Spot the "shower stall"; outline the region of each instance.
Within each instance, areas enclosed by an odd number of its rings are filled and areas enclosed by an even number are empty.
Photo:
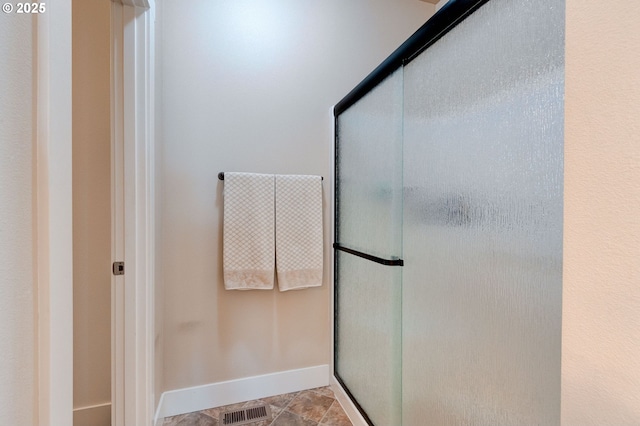
[[[563,183],[564,0],[451,0],[432,18],[335,107],[335,376],[369,423],[380,426],[455,425],[551,425],[560,423],[560,383]]]

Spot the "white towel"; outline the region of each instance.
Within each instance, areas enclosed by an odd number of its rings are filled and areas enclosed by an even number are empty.
[[[322,211],[322,184],[320,176],[297,175],[276,175],[276,263],[278,287],[280,291],[322,286],[323,264],[323,234]]]
[[[270,175],[247,173],[225,173],[224,195],[223,256],[224,283],[226,289],[272,289],[274,285],[274,249],[275,245],[274,236],[274,175]]]

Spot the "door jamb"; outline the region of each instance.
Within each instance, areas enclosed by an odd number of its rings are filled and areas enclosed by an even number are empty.
[[[125,261],[125,275],[112,277],[112,426],[152,425],[155,404],[154,387],[154,242],[155,212],[154,155],[154,33],[155,5],[153,0],[112,0],[111,59],[112,89],[112,249],[113,261]]]
[[[37,390],[34,395],[35,421],[42,426],[71,425],[73,417],[73,303],[72,186],[71,29],[71,0],[52,0],[46,12],[36,18],[34,66],[36,74],[35,112],[36,134],[34,143],[35,185],[35,206],[34,231],[36,263],[34,267],[37,289]],[[119,364],[115,370],[125,379],[115,396],[125,403],[116,405],[116,410],[123,410],[125,424],[151,425],[153,417],[153,348],[154,194],[153,116],[154,96],[153,44],[154,36],[154,0],[121,0],[125,21],[120,33],[112,33],[112,40],[122,40],[122,80],[111,88],[121,96],[122,104],[113,110],[122,121],[122,139],[127,161],[123,168],[127,186],[123,197],[125,216],[124,225],[128,232],[124,247],[128,249],[125,258],[128,274],[123,287],[126,293],[121,306],[125,326],[117,337],[121,358],[113,358]],[[112,424],[122,426],[115,417]]]
[[[34,43],[36,47],[33,62],[35,90],[34,97],[36,108],[34,116],[36,132],[34,146],[35,187],[34,250],[35,261],[34,272],[37,298],[36,307],[37,380],[34,395],[34,421],[43,426],[72,424],[73,400],[73,257],[72,216],[72,158],[71,35],[71,0],[53,0],[45,12],[36,16],[35,24]]]

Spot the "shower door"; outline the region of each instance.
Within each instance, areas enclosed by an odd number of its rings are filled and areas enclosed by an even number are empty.
[[[336,222],[335,251],[336,315],[339,319],[335,331],[335,364],[337,377],[352,394],[371,421],[380,425],[399,425],[401,421],[401,378],[399,374],[401,358],[401,294],[402,152],[402,73],[398,71],[388,77],[347,111],[336,119],[337,132],[336,151]]]
[[[561,280],[562,260],[563,76],[563,3],[556,0],[491,0],[404,68],[404,231],[403,366],[404,424],[409,425],[552,425],[560,422]]]
[[[336,152],[336,242],[353,241],[359,251],[374,248],[378,254],[402,257],[403,267],[374,266],[337,251],[336,280],[336,373],[373,425],[552,425],[560,423],[560,377],[562,261],[564,43],[564,0],[452,0],[435,16],[336,107],[337,127]],[[390,245],[377,234],[380,229],[401,230]],[[383,417],[383,400],[401,408],[390,417]],[[378,145],[385,147],[373,161],[363,153]],[[361,206],[349,222],[346,211],[355,205]],[[362,179],[361,186],[352,185],[351,178]],[[393,253],[384,253],[384,247],[393,247]],[[378,214],[386,209],[397,215]]]

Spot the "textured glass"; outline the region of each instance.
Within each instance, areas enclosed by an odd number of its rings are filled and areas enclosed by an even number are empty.
[[[338,231],[337,242],[348,247],[384,258],[397,257],[401,256],[402,188],[402,72],[400,70],[390,76],[364,97],[338,117],[338,125],[336,173],[338,181],[338,189],[336,196],[338,211],[336,226]]]
[[[564,2],[560,0],[491,0],[404,68],[404,167],[403,374],[403,425],[558,425],[560,421],[561,297],[562,245]]]
[[[338,276],[336,287],[338,325],[336,329],[336,372],[375,425],[401,425],[401,376],[400,372],[401,354],[401,268],[385,266],[342,252],[337,252]]]

